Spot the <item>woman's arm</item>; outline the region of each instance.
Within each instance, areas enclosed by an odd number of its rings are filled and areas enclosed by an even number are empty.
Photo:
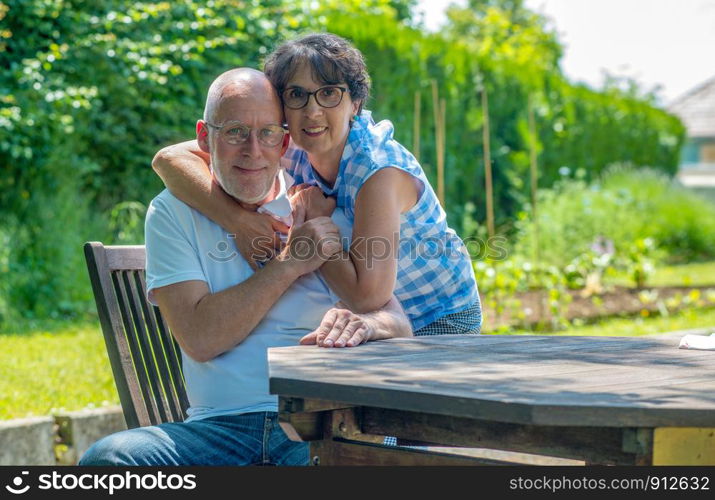
[[[260,254],[269,252],[272,248],[267,248],[259,243],[272,242],[273,248],[281,244],[276,232],[287,233],[288,227],[267,214],[260,214],[243,209],[238,202],[226,193],[214,180],[209,169],[210,156],[200,149],[196,139],[163,148],[155,156],[152,162],[152,166],[171,193],[215,222],[231,233],[242,236],[235,238],[237,249],[255,270],[255,260],[268,256]]]
[[[413,207],[418,197],[418,190],[415,179],[409,174],[396,168],[385,168],[372,175],[361,188],[356,201],[352,241],[349,254],[343,251],[341,258],[328,261],[321,267],[320,271],[333,291],[356,313],[363,313],[376,310],[388,302],[392,296],[396,280],[400,233],[400,214]]]

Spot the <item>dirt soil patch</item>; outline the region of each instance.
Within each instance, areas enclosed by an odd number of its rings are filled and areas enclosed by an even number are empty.
[[[688,307],[692,307],[694,303],[705,302],[707,292],[715,292],[715,285],[709,286],[679,287],[654,287],[642,288],[614,287],[597,295],[588,295],[582,290],[570,290],[571,303],[560,306],[567,309],[560,314],[569,321],[576,318],[591,320],[613,316],[639,314],[645,312],[673,312]],[[550,323],[553,317],[549,305],[549,290],[535,290],[518,294],[506,304],[502,313],[498,314],[495,309],[490,307],[482,296],[484,320],[483,331],[492,331],[502,326],[532,326],[541,323]],[[700,296],[696,300],[693,296]],[[518,317],[523,313],[523,318]]]

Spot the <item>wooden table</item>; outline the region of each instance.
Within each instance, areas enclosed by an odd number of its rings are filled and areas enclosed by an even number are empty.
[[[279,395],[281,418],[292,437],[311,441],[312,453],[323,464],[446,464],[491,463],[495,461],[431,453],[416,449],[380,446],[384,435],[397,437],[402,442],[473,448],[489,448],[581,460],[589,464],[715,464],[715,351],[679,350],[677,337],[584,337],[468,335],[451,335],[380,341],[354,348],[330,349],[302,346],[269,349],[270,392]]]

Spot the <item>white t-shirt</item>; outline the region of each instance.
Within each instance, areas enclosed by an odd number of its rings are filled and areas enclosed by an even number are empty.
[[[274,305],[247,338],[234,348],[207,362],[196,362],[182,352],[183,368],[189,402],[188,421],[223,415],[263,411],[277,411],[277,397],[269,394],[268,383],[267,349],[271,347],[297,345],[300,338],[318,327],[323,316],[339,299],[330,289],[318,273],[311,273],[296,280]],[[173,196],[168,190],[164,190],[151,202],[147,214],[145,229],[147,264],[147,288],[150,301],[152,289],[188,280],[200,280],[206,282],[211,293],[216,293],[242,282],[252,275],[253,271],[243,257],[236,250],[232,235],[215,223]],[[345,233],[347,220],[337,209],[333,218]]]

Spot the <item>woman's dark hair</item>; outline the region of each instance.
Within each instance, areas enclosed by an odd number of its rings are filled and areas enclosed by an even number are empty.
[[[346,40],[336,35],[329,33],[315,33],[282,43],[267,59],[264,66],[264,72],[281,96],[289,81],[302,63],[307,63],[312,69],[314,80],[330,85],[345,82],[348,86],[351,99],[355,101],[360,101],[360,112],[364,102],[369,97],[370,80],[362,54]]]

